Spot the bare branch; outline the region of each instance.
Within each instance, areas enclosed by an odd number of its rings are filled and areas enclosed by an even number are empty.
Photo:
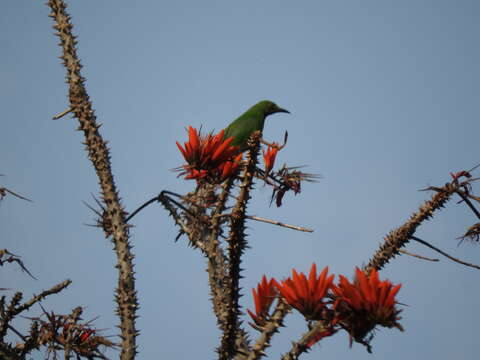
[[[246,218],[257,221],[262,222],[268,223],[299,231],[306,232],[310,232],[310,233],[314,231],[313,229],[306,228],[298,226],[286,224],[281,222],[264,218],[256,216],[253,216],[247,215]]]
[[[402,249],[400,249],[399,252],[406,255],[418,258],[422,260],[424,260],[433,262],[437,262],[440,260],[436,258],[431,258],[419,255]]]
[[[411,235],[411,239],[420,243],[430,248],[448,258],[455,262],[460,263],[460,264],[480,270],[480,266],[462,261],[454,257],[439,249],[425,241],[417,237]]]
[[[14,192],[4,187],[0,187],[0,200],[7,194],[5,193],[9,193],[12,195],[23,200],[30,201],[28,202],[33,202],[33,201]]]
[[[26,272],[27,274],[35,280],[37,280],[37,278],[31,274],[24,264],[20,259],[20,256],[11,253],[6,249],[0,249],[0,267],[1,265],[2,267],[5,262],[12,263],[10,262],[15,262],[21,267],[22,271]],[[4,260],[3,257],[6,255],[10,255],[9,257]]]
[[[48,296],[54,294],[58,293],[70,285],[73,282],[70,280],[65,280],[48,290],[44,290],[41,294],[35,296],[28,301],[23,304],[19,306],[15,309],[14,316],[26,310],[27,310],[36,303],[42,300]]]

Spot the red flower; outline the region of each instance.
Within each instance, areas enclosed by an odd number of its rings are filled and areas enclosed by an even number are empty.
[[[185,179],[191,179],[213,181],[222,181],[235,174],[239,166],[242,156],[239,152],[239,147],[229,145],[233,142],[233,137],[224,140],[224,130],[222,130],[216,135],[210,134],[203,136],[194,128],[189,126],[188,132],[189,134],[189,141],[182,147],[180,143],[176,142],[177,146],[188,164],[181,166],[182,171],[180,175],[185,175]]]
[[[263,149],[262,149],[265,166],[265,174],[268,175],[273,167],[275,162],[276,156],[279,150],[278,147],[272,146],[268,146],[267,151]],[[273,143],[274,146],[277,143]]]
[[[276,286],[280,293],[287,303],[299,311],[309,320],[316,320],[325,319],[326,306],[329,301],[323,301],[332,285],[334,274],[327,277],[328,267],[325,267],[318,277],[316,274],[316,265],[313,263],[308,277],[302,273],[298,274],[296,270],[292,270],[292,278],[281,281],[281,284],[275,281]]]
[[[391,328],[396,327],[403,331],[403,328],[396,322],[401,318],[397,317],[401,310],[395,309],[396,302],[395,297],[402,285],[400,284],[394,286],[389,280],[380,281],[377,270],[373,269],[368,277],[361,269],[356,268],[356,277],[354,282],[350,283],[348,279],[341,275],[338,286],[333,286],[332,290],[335,297],[334,309],[337,311],[339,324],[358,342],[368,345],[369,340],[365,341],[364,337],[378,325]]]
[[[253,289],[252,290],[253,297],[255,305],[255,314],[248,309],[247,310],[248,313],[253,320],[257,326],[264,326],[267,318],[270,307],[274,300],[278,294],[277,290],[275,286],[275,281],[272,277],[269,282],[264,274],[261,282],[257,285],[257,290]],[[254,324],[251,324],[254,328]]]
[[[81,332],[80,337],[80,342],[84,342],[88,340],[89,339],[91,335],[95,333],[95,330],[89,329],[85,329]]]
[[[242,152],[234,158],[223,163],[218,167],[219,173],[221,173],[220,177],[220,181],[223,181],[230,177],[236,173],[238,169],[243,157],[243,156]]]

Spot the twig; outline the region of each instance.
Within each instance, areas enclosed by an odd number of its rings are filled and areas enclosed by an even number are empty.
[[[423,256],[413,253],[410,252],[402,249],[400,249],[399,252],[403,254],[418,258],[423,260],[435,262],[437,262],[440,260],[437,258],[431,258]]]
[[[22,339],[24,342],[27,341],[27,338],[14,328],[13,326],[9,325],[8,324],[8,329],[9,329]]]
[[[457,190],[456,192],[463,200],[469,207],[480,220],[480,212],[479,212],[468,198],[465,193],[460,190]]]
[[[180,195],[171,191],[163,190],[160,194],[153,198],[147,201],[139,207],[125,219],[127,223],[130,220],[141,211],[146,207],[150,205],[155,202],[161,202],[162,197],[163,198],[167,198],[164,194],[173,195],[182,199],[184,198]],[[194,214],[188,209],[178,202],[168,197],[168,201],[172,202],[183,210],[187,213],[192,217],[195,218],[195,214]]]
[[[7,194],[5,193],[9,193],[14,196],[23,200],[30,201],[28,202],[33,202],[33,201],[14,192],[4,187],[0,187],[0,199],[4,197]]]
[[[0,267],[1,265],[2,267],[5,262],[12,263],[10,262],[15,262],[21,267],[22,271],[26,272],[27,274],[35,280],[39,280],[34,276],[33,276],[20,259],[20,256],[14,254],[9,252],[7,249],[0,249]],[[10,255],[9,257],[4,260],[2,258],[6,255]]]
[[[53,116],[52,120],[57,120],[63,117],[74,110],[73,109],[72,107],[68,109],[54,116]]]
[[[128,222],[138,213],[146,207],[155,202],[158,202],[159,200],[159,196],[157,196],[147,201],[139,207],[126,218],[125,221]]]
[[[42,300],[46,297],[50,295],[58,293],[70,285],[73,282],[70,280],[65,280],[48,290],[44,290],[43,292],[38,295],[35,296],[28,301],[23,304],[19,306],[15,309],[14,315],[16,315],[26,310],[27,310],[33,305],[38,302]]]
[[[281,222],[264,218],[256,216],[247,215],[246,218],[257,221],[271,224],[276,225],[295,230],[305,232],[309,232],[311,233],[315,230],[311,229],[293,225],[286,224]]]
[[[480,270],[480,266],[462,261],[454,257],[439,249],[425,241],[417,237],[411,235],[411,239],[420,243],[434,250],[453,261],[469,267],[475,268]]]

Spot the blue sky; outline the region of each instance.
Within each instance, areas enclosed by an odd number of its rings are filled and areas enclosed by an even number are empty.
[[[449,181],[449,172],[471,168],[480,161],[477,150],[480,70],[480,55],[478,45],[480,5],[475,1],[244,1],[240,3],[221,1],[83,1],[70,1],[70,10],[89,92],[105,139],[109,141],[115,178],[125,206],[130,211],[164,189],[187,193],[195,184],[179,179],[169,170],[183,163],[174,141],[186,141],[186,125],[219,130],[257,101],[269,98],[293,113],[274,115],[266,121],[265,139],[281,141],[285,129],[289,131],[289,144],[279,155],[278,164],[308,165],[308,171],[324,176],[318,184],[305,184],[300,196],[287,195],[282,208],[268,207],[270,190],[258,184],[249,213],[316,229],[311,235],[258,223],[249,223],[249,250],[244,257],[243,306],[252,307],[250,291],[264,273],[279,278],[289,275],[292,268],[307,272],[312,262],[348,276],[369,259],[387,232],[404,222],[430,194],[417,190]],[[84,319],[102,315],[95,323],[107,333],[116,332],[112,290],[116,285],[115,256],[100,230],[83,225],[95,221],[83,201],[93,203],[91,194],[98,194],[98,183],[73,119],[51,120],[52,116],[68,108],[65,72],[58,58],[60,51],[44,1],[6,1],[0,14],[0,102],[3,114],[0,148],[0,184],[35,200],[31,204],[8,196],[0,205],[1,247],[18,254],[40,281],[34,281],[10,264],[0,272],[1,286],[24,290],[26,298],[67,278],[74,280],[69,289],[43,303],[49,309],[66,313],[79,304],[86,307]],[[209,302],[205,260],[182,241],[173,242],[177,230],[163,209],[154,205],[137,216],[132,231],[140,306],[139,360],[157,357],[212,358],[219,336]],[[438,264],[403,256],[394,260],[380,275],[404,284],[398,298],[405,306],[402,323],[407,331],[381,329],[373,342],[373,356],[358,344],[349,349],[345,333],[326,340],[303,358],[402,359],[406,358],[477,359],[478,285],[479,272],[442,259]],[[451,202],[437,217],[420,228],[416,235],[467,261],[480,263],[479,246],[454,240],[476,221],[466,207]],[[286,328],[274,339],[270,358],[278,358],[306,328],[299,314],[289,315]],[[410,244],[407,250],[436,258],[429,249]]]

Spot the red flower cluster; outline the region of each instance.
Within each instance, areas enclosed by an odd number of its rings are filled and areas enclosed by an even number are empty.
[[[396,309],[396,303],[395,297],[402,285],[394,285],[388,280],[380,281],[376,270],[372,270],[371,274],[367,275],[357,268],[355,281],[351,283],[341,274],[338,285],[333,284],[334,274],[328,275],[328,267],[324,268],[321,273],[317,276],[316,264],[312,264],[309,276],[292,269],[292,277],[278,282],[273,278],[267,282],[265,275],[253,294],[256,310],[256,315],[247,310],[257,326],[263,326],[268,319],[268,312],[275,296],[280,296],[284,301],[304,315],[307,320],[320,320],[324,325],[322,330],[317,332],[308,341],[306,345],[310,347],[321,339],[332,335],[342,328],[346,330],[354,340],[365,345],[370,349],[369,342],[372,336],[366,340],[366,336],[378,325],[391,328],[396,327],[403,330],[398,322],[400,310]]]
[[[189,126],[188,132],[189,134],[189,141],[182,147],[180,143],[176,142],[177,146],[188,164],[181,166],[181,175],[185,175],[185,179],[195,179],[198,181],[202,180],[216,182],[221,182],[234,175],[238,169],[240,163],[242,159],[242,155],[239,151],[239,147],[230,145],[233,141],[233,137],[224,140],[224,130],[221,130],[217,135],[210,134],[203,136],[194,128]]]
[[[328,303],[324,299],[331,288],[334,276],[333,274],[327,277],[328,267],[325,267],[318,277],[316,273],[316,265],[313,263],[307,280],[307,275],[302,273],[298,274],[294,268],[292,271],[292,278],[288,278],[280,283],[274,280],[277,288],[287,303],[299,311],[309,320],[319,320],[324,318],[326,307]]]
[[[401,330],[404,330],[397,321],[401,318],[397,317],[401,310],[395,309],[396,302],[395,297],[402,285],[400,284],[394,286],[389,280],[380,281],[377,270],[373,269],[368,277],[361,269],[356,268],[356,277],[353,283],[340,274],[339,286],[334,286],[332,290],[335,297],[334,309],[337,313],[337,317],[342,327],[350,334],[352,338],[359,342],[364,342],[365,336],[373,330],[377,324],[389,328],[396,327]]]
[[[248,313],[253,320],[256,325],[260,327],[264,326],[267,318],[270,307],[273,302],[278,294],[277,290],[275,286],[275,281],[273,278],[268,281],[265,275],[264,275],[261,282],[258,285],[256,290],[252,288],[252,293],[255,305],[255,314],[247,308]],[[253,324],[250,325],[254,326]]]

